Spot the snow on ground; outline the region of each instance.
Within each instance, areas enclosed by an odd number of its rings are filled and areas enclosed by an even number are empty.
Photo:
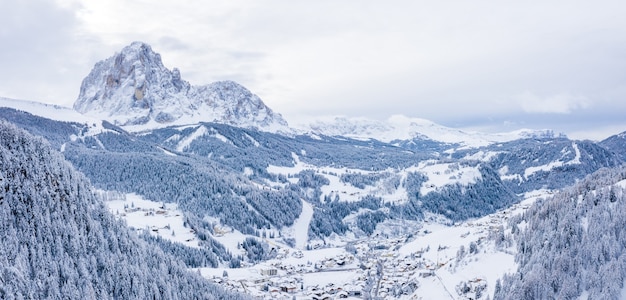
[[[199,247],[195,234],[183,225],[184,219],[182,212],[178,210],[176,204],[156,202],[145,199],[139,195],[132,193],[123,195],[121,199],[105,201],[105,203],[111,213],[120,218],[126,221],[127,225],[138,230],[148,230],[152,235],[159,236],[174,242],[178,242],[190,247]]]
[[[260,143],[255,139],[251,136],[245,133],[244,132],[245,137],[249,139],[252,142],[255,147],[260,147]]]
[[[326,286],[331,283],[339,286],[348,284],[355,280],[357,266],[354,262],[354,257],[350,255],[342,248],[323,248],[325,249],[305,250],[284,249],[276,259],[269,260],[252,266],[234,269],[228,268],[203,268],[195,269],[204,277],[238,291],[262,298],[277,297],[270,290],[263,292],[263,286],[283,287],[290,286],[296,289],[301,296],[308,290]],[[287,293],[282,293],[279,298],[288,299]],[[343,266],[338,266],[335,262],[341,262]],[[299,296],[298,299],[306,299]]]
[[[107,131],[111,131],[104,128],[101,120],[83,115],[70,108],[60,106],[41,103],[31,101],[11,99],[0,97],[0,107],[7,107],[26,112],[38,116],[54,120],[65,122],[72,122],[87,125],[88,131],[83,135],[88,136],[92,136]]]
[[[250,235],[246,235],[237,230],[229,227],[223,226],[218,226],[214,228],[215,234],[213,238],[226,247],[226,249],[234,255],[243,255],[244,251],[241,249],[240,244],[248,237],[253,237]]]
[[[188,148],[191,143],[196,139],[207,134],[208,132],[207,128],[204,126],[199,126],[193,133],[183,139],[183,140],[179,142],[176,148],[177,151],[182,152],[187,148]]]
[[[177,156],[176,154],[169,151],[161,147],[157,147],[161,150],[167,155],[170,156]]]
[[[221,141],[230,145],[235,145],[229,139],[221,134],[213,128],[208,128],[205,126],[198,126],[196,130],[191,134],[184,138],[177,144],[176,149],[177,151],[182,152],[189,147],[192,142],[198,138],[203,136],[207,136],[215,138]],[[172,139],[179,139],[180,137],[179,135],[175,135],[169,138]],[[189,127],[181,127],[176,129],[182,130]]]
[[[348,284],[352,282],[357,274],[351,270],[341,271],[340,269],[339,271],[317,272],[311,273],[307,273],[303,275],[303,283],[305,287],[318,286],[326,286],[330,284],[339,285],[339,286]]]
[[[308,239],[308,233],[309,225],[313,215],[313,207],[307,202],[301,199],[302,203],[302,211],[299,217],[295,220],[294,224],[290,227],[283,230],[283,235],[294,238],[296,242],[295,244],[297,249],[305,250]]]
[[[423,196],[446,185],[457,183],[464,185],[476,183],[476,179],[481,178],[481,174],[477,167],[460,166],[455,163],[432,164],[432,162],[422,162],[418,170],[423,173],[428,177],[428,181],[422,184],[420,192]]]
[[[523,213],[536,199],[550,195],[548,189],[525,194],[525,200],[507,209],[490,215],[451,226],[444,225],[434,217],[421,224],[397,224],[405,230],[385,230],[386,223],[380,224],[374,235],[362,240],[347,236],[339,243],[317,245],[318,249],[307,250],[308,225],[314,209],[308,202],[303,202],[303,211],[293,226],[283,231],[283,236],[296,238],[296,247],[292,248],[281,243],[280,239],[262,239],[278,252],[276,258],[238,269],[223,268],[203,268],[196,270],[205,277],[230,289],[237,290],[261,298],[291,298],[306,299],[317,293],[326,293],[337,297],[351,291],[362,291],[368,282],[375,282],[369,291],[370,296],[389,297],[395,285],[415,282],[418,288],[399,298],[404,299],[456,299],[461,297],[457,288],[461,284],[485,287],[485,295],[493,295],[496,280],[506,273],[514,272],[517,266],[514,260],[515,247],[497,249],[494,241],[487,238],[491,232],[502,226],[511,215]],[[111,213],[125,220],[130,227],[147,230],[152,234],[193,247],[199,247],[194,235],[183,226],[183,217],[174,204],[165,204],[147,200],[135,194],[126,194],[105,202]],[[214,238],[235,255],[241,254],[238,244],[248,236],[216,222]],[[470,243],[476,243],[478,251],[470,254]],[[457,259],[459,249],[463,246],[466,254]],[[626,187],[626,180],[617,184]],[[362,298],[353,294],[352,298]]]
[[[427,267],[433,269],[433,276],[429,276],[419,282],[423,285],[413,294],[427,299],[457,298],[456,287],[460,282],[487,282],[486,291],[488,295],[494,295],[495,281],[507,273],[512,273],[518,268],[514,260],[515,246],[507,249],[496,249],[493,241],[484,242],[490,232],[502,225],[512,215],[520,214],[539,198],[550,195],[550,191],[542,190],[526,194],[525,200],[507,209],[485,217],[452,226],[448,226],[436,223],[425,223],[417,238],[401,247],[398,251],[401,257],[411,257],[417,254],[423,258]],[[471,242],[478,244],[479,253],[469,254]],[[466,254],[463,259],[457,261],[457,253],[462,245]]]
[[[466,160],[478,160],[487,162],[489,161],[496,156],[502,152],[488,151],[486,152],[482,150],[470,155],[467,155],[463,158]]]
[[[524,173],[524,178],[526,179],[533,174],[540,171],[544,171],[546,172],[552,170],[553,168],[560,167],[565,165],[580,164],[581,162],[580,160],[581,156],[580,151],[576,143],[572,143],[572,146],[575,152],[575,156],[572,160],[565,162],[558,160],[544,165],[532,167],[527,168]]]
[[[577,144],[575,143],[572,144],[572,145],[574,149],[575,153],[575,157],[571,162],[570,160],[570,164],[581,164],[580,157],[581,159],[581,154]]]
[[[217,139],[227,144],[234,146],[233,142],[231,141],[225,136],[219,133],[216,129],[212,128],[210,128],[209,131],[209,136]]]
[[[319,175],[323,176],[329,180],[329,184],[321,187],[322,194],[319,200],[323,202],[326,196],[333,200],[338,196],[341,201],[351,202],[358,201],[369,194],[382,198],[383,202],[399,204],[408,201],[407,191],[402,184],[394,188],[387,181],[397,178],[403,183],[410,172],[420,172],[428,176],[428,181],[423,184],[420,191],[423,196],[444,186],[457,183],[464,185],[475,183],[478,178],[482,176],[477,167],[463,166],[456,163],[439,163],[430,160],[402,170],[387,169],[388,176],[371,185],[367,185],[363,188],[356,187],[349,183],[341,182],[341,175],[349,173],[355,174],[359,173],[364,175],[372,173],[371,171],[345,168],[319,167],[303,163],[296,154],[292,153],[294,160],[294,167],[269,165],[267,169],[269,173],[285,175],[291,183],[297,183],[298,179],[293,176],[304,170],[313,170]]]
[[[304,170],[310,169],[316,171],[317,174],[323,176],[329,180],[329,185],[321,186],[322,194],[320,201],[324,201],[324,196],[330,196],[333,200],[335,195],[339,196],[341,201],[346,201],[350,202],[354,201],[358,201],[369,193],[366,189],[361,189],[353,186],[347,183],[341,182],[340,177],[341,175],[349,172],[356,173],[371,173],[363,170],[345,168],[319,167],[307,164],[301,161],[296,153],[291,153],[294,160],[294,167],[275,166],[271,165],[266,169],[269,173],[285,175],[291,183],[297,183],[298,179],[292,176]],[[367,187],[371,189],[374,187]]]
[[[619,187],[626,188],[626,180],[622,180],[622,181],[617,182],[615,185]]]
[[[0,97],[0,107],[7,107],[27,112],[31,114],[54,120],[66,122],[89,123],[101,124],[101,121],[97,119],[91,118],[81,114],[70,108],[60,106],[41,103],[30,101],[5,98]]]
[[[559,167],[564,165],[565,163],[561,161],[555,161],[544,165],[532,167],[527,168],[524,173],[524,177],[526,180],[530,176],[537,172],[544,171],[546,172],[551,170],[554,168]]]

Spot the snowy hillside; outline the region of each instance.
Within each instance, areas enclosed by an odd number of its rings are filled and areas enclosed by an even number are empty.
[[[352,118],[340,117],[321,119],[310,124],[300,125],[304,130],[309,129],[312,133],[333,136],[343,136],[358,139],[375,139],[386,142],[420,139],[430,140],[467,147],[478,147],[500,142],[505,142],[518,139],[535,137],[544,138],[556,137],[551,130],[536,130],[522,129],[515,131],[503,133],[494,133],[468,132],[439,125],[426,119],[411,118],[401,115],[393,115],[385,121],[372,120],[363,118]]]
[[[102,123],[101,119],[90,117],[79,113],[73,109],[56,105],[46,104],[34,101],[20,100],[0,97],[0,107],[6,107],[15,109],[21,111],[27,112],[34,115],[58,121],[86,124],[102,129]]]
[[[624,250],[626,243],[626,192],[625,188],[626,169],[622,167],[611,169],[603,169],[589,176],[572,187],[565,189],[553,197],[541,200],[531,207],[522,215],[512,218],[505,229],[512,233],[511,238],[516,240],[516,260],[519,264],[516,271],[504,277],[501,284],[495,291],[495,299],[626,299],[626,255]]]
[[[47,143],[4,121],[0,121],[0,221],[0,299],[228,299],[245,299],[245,296],[228,293],[188,271],[180,261],[141,240],[122,223],[116,221],[105,209],[101,199],[94,194],[88,180],[68,163],[61,154],[51,149]]]
[[[290,132],[286,122],[280,114],[274,112],[263,103],[261,99],[242,86],[232,81],[221,81],[202,86],[193,86],[181,78],[179,69],[168,70],[163,64],[160,55],[152,50],[149,45],[139,42],[134,42],[106,60],[98,62],[82,83],[79,96],[74,105],[74,109],[81,113],[110,122],[123,127],[129,131],[141,131],[173,125],[194,124],[200,122],[217,122],[240,127],[251,128],[274,132]]]
[[[623,145],[626,143],[626,131],[619,134],[610,137],[598,143],[610,151],[618,155],[622,160],[626,160],[626,149]]]

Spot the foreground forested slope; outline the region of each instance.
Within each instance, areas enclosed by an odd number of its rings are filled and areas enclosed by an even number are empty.
[[[505,277],[500,288],[496,288],[495,299],[576,299],[583,294],[591,299],[623,299],[626,295],[624,289],[626,274],[626,167],[612,169],[605,169],[588,176],[585,180],[547,200],[539,201],[522,216],[512,219],[510,225],[517,241],[519,269],[516,273]]]
[[[109,213],[93,192],[90,183],[45,142],[5,122],[0,122],[0,241],[0,299],[78,299],[237,299],[242,297],[224,291],[191,272],[187,271],[184,265],[156,248],[147,246]]]

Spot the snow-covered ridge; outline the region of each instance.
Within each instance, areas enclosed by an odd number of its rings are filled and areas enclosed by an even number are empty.
[[[83,115],[70,108],[57,105],[46,104],[32,101],[12,99],[0,97],[0,107],[6,107],[29,113],[33,115],[53,120],[64,122],[70,122],[84,124],[88,130],[84,135],[94,135],[108,130],[102,126],[102,121],[99,119]]]
[[[102,123],[99,119],[89,117],[81,114],[70,108],[57,105],[46,104],[33,101],[13,99],[0,97],[0,107],[6,107],[11,108],[49,119],[66,122],[86,123],[93,122]]]
[[[559,160],[544,165],[532,167],[527,168],[524,173],[524,177],[526,180],[530,176],[540,171],[547,172],[555,168],[560,167],[566,165],[572,165],[581,164],[581,154],[577,144],[572,142],[572,147],[575,153],[575,157],[571,160],[566,162]]]
[[[391,142],[397,140],[428,139],[444,143],[457,144],[468,147],[478,147],[501,142],[505,142],[523,138],[540,137],[552,138],[556,135],[550,130],[540,130],[522,129],[510,132],[498,133],[469,132],[440,125],[426,119],[412,118],[401,115],[393,115],[385,121],[374,120],[365,118],[334,117],[322,119],[300,126],[314,134],[321,134],[331,136],[343,136],[358,139],[374,139],[386,142]]]
[[[139,42],[134,42],[111,57],[97,63],[82,83],[79,95],[73,107],[79,112],[96,118],[105,120],[122,127],[129,131],[143,131],[175,125],[196,124],[200,122],[217,122],[239,127],[252,128],[273,132],[290,132],[287,123],[280,114],[274,112],[264,104],[262,100],[244,87],[232,81],[221,81],[201,86],[193,86],[181,78],[180,71],[175,68],[171,71],[163,65],[160,55],[152,50],[149,45]]]

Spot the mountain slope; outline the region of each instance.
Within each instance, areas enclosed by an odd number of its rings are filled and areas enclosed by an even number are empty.
[[[232,81],[223,81],[201,86],[193,86],[181,78],[179,69],[168,70],[163,64],[160,55],[152,50],[149,45],[139,42],[134,42],[106,60],[98,62],[81,84],[80,93],[74,105],[74,109],[81,113],[111,122],[132,131],[138,131],[163,127],[171,125],[197,123],[201,121],[222,123],[240,127],[257,128],[268,131],[289,131],[286,122],[280,114],[274,112],[262,102],[260,98],[242,86]]]
[[[517,272],[505,277],[501,285],[497,285],[494,299],[623,299],[626,295],[625,283],[626,275],[626,209],[626,168],[605,169],[591,175],[571,188],[567,189],[551,198],[535,203],[525,214],[510,221],[509,225],[517,242],[517,250],[516,261],[520,263]]]
[[[626,145],[626,132],[622,132],[622,133],[612,136],[600,142],[599,144],[610,151],[616,154],[622,161],[626,162],[626,148],[623,146]]]
[[[180,299],[201,298],[205,299],[240,298],[238,295],[227,293],[185,269],[183,265],[157,249],[149,247],[128,231],[125,225],[117,221],[108,213],[99,199],[95,197],[87,180],[67,163],[60,154],[55,152],[44,142],[5,122],[0,122],[0,235],[0,299],[82,298],[99,299]]]

